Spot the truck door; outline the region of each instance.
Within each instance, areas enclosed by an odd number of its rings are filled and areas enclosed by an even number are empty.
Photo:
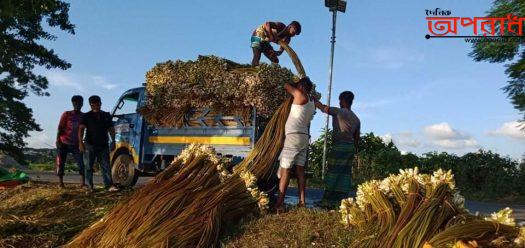
[[[115,122],[116,142],[118,147],[126,147],[129,149],[135,164],[138,165],[142,148],[141,143],[142,117],[137,112],[138,105],[140,97],[140,91],[135,91],[133,92],[126,92],[120,99],[113,113],[113,118]]]

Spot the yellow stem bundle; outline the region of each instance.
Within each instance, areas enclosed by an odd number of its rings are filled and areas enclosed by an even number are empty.
[[[75,237],[67,246],[72,247],[218,247],[222,224],[234,222],[241,218],[263,211],[268,203],[266,195],[258,190],[255,184],[257,180],[267,178],[284,142],[284,126],[289,113],[292,100],[288,99],[281,104],[268,123],[264,132],[252,151],[241,164],[235,167],[233,174],[225,173],[226,167],[211,148],[196,145],[192,145],[181,153],[166,170],[161,173],[153,180],[134,193],[128,201],[120,204],[101,220]],[[292,49],[285,45],[286,51],[290,53],[301,75],[304,75],[304,70]]]

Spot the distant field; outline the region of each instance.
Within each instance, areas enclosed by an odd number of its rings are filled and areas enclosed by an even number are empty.
[[[31,170],[40,171],[54,171],[56,167],[55,164],[45,163],[33,163],[29,165],[29,169]],[[75,164],[66,164],[65,167],[65,171],[68,172],[77,172],[78,170],[78,166]]]

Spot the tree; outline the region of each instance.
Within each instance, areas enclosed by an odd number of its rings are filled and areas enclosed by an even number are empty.
[[[487,61],[493,63],[502,63],[508,61],[507,68],[505,72],[509,78],[508,84],[503,89],[507,94],[515,108],[524,115],[522,120],[525,121],[525,50],[523,49],[525,41],[521,39],[510,39],[505,42],[482,42],[473,44],[473,50],[469,55],[473,57],[475,61]],[[488,13],[488,17],[506,17],[509,13],[520,17],[525,16],[525,2],[521,0],[495,0],[494,5]],[[513,25],[514,34],[505,29],[505,35],[511,36],[518,34],[517,25]]]
[[[460,158],[456,171],[454,171],[456,183],[459,187],[465,191],[470,191],[478,193],[481,197],[502,197],[520,193],[520,185],[524,183],[519,181],[520,171],[519,162],[490,151],[480,150],[476,152],[467,153]]]
[[[310,145],[308,157],[308,170],[313,171],[313,178],[319,181],[322,177],[322,164],[324,144],[324,136],[328,135],[327,145],[327,155],[332,149],[332,130],[328,129],[328,134],[327,133],[325,129],[323,129],[320,136],[313,142]]]
[[[35,121],[31,110],[21,101],[31,93],[40,96],[50,96],[47,91],[48,81],[45,76],[34,74],[35,67],[43,67],[47,69],[58,68],[65,70],[72,66],[64,60],[60,59],[55,52],[38,43],[43,40],[55,40],[56,36],[44,30],[43,24],[44,20],[50,28],[55,27],[74,35],[74,25],[69,22],[69,4],[58,0],[0,0],[0,150],[4,151],[19,160],[23,158],[22,148],[26,145],[23,139],[28,136],[28,131],[42,131]]]
[[[385,143],[382,138],[371,133],[366,133],[361,136],[359,147],[359,151],[356,155],[354,170],[355,175],[353,176],[355,179],[354,184],[362,183],[367,180],[384,177],[391,173],[396,172],[401,168],[412,166],[417,166],[418,157],[413,154],[402,155],[395,145],[391,142]],[[333,145],[332,137],[333,135],[332,130],[328,130],[328,133],[323,129],[319,138],[310,144],[308,161],[308,170],[313,172],[313,178],[318,182],[322,177],[322,164],[324,140],[325,135],[328,135],[327,151],[329,155]]]
[[[428,173],[432,173],[440,168],[446,170],[451,170],[456,174],[458,164],[461,158],[454,154],[450,154],[446,152],[439,153],[434,151],[435,152],[429,152],[422,155],[421,162],[421,166],[420,168],[422,172]]]
[[[397,172],[400,168],[404,168],[410,166],[403,164],[403,160],[411,160],[413,159],[412,155],[403,156],[399,150],[392,141],[387,143],[380,137],[373,134],[375,133],[366,133],[361,136],[359,144],[359,151],[357,155],[357,166],[354,167],[353,183],[356,184],[362,183],[371,179],[379,179],[388,176],[388,174]]]

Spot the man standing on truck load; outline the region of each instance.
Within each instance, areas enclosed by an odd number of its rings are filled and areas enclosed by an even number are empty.
[[[86,176],[91,192],[94,188],[93,179],[93,165],[97,159],[101,169],[105,188],[111,192],[119,190],[113,185],[111,175],[109,155],[110,151],[115,150],[115,131],[111,115],[107,112],[101,111],[101,100],[99,96],[95,95],[89,97],[90,111],[84,114],[81,120],[79,130],[79,147],[82,152],[87,151],[88,163],[86,169]],[[111,143],[109,144],[108,136],[111,136]],[[86,130],[85,139],[83,135]]]
[[[280,177],[279,188],[279,196],[275,206],[277,213],[284,212],[284,200],[290,177],[290,168],[295,164],[299,191],[299,202],[298,206],[305,206],[305,178],[304,167],[306,163],[307,155],[309,144],[309,127],[315,111],[315,106],[313,101],[309,95],[312,89],[313,85],[308,77],[303,77],[295,86],[286,82],[284,87],[287,92],[293,96],[293,102],[285,126],[285,139],[283,149],[279,157],[280,165],[278,176]]]
[[[350,91],[343,91],[339,97],[339,102],[340,108],[335,107],[331,107],[324,105],[318,101],[315,101],[315,104],[322,112],[327,113],[333,117],[333,149],[327,157],[327,172],[324,179],[325,187],[324,195],[319,205],[323,207],[332,208],[339,206],[342,199],[348,198],[351,185],[351,175],[354,156],[357,152],[358,145],[360,137],[360,121],[356,114],[351,109],[354,98],[354,94]]]
[[[300,23],[296,21],[292,21],[288,26],[280,22],[267,22],[263,24],[253,31],[251,39],[251,45],[253,53],[252,66],[258,66],[262,52],[272,63],[280,63],[277,57],[281,55],[284,50],[283,46],[276,52],[270,44],[270,42],[279,43],[280,40],[288,44],[293,36],[301,34],[301,27]]]
[[[58,127],[56,142],[57,151],[56,172],[59,177],[60,185],[59,183],[60,188],[65,188],[63,180],[65,164],[68,152],[72,154],[76,162],[79,169],[79,173],[81,176],[81,187],[85,187],[85,180],[83,155],[80,151],[78,145],[78,130],[80,121],[83,114],[81,111],[83,104],[83,100],[82,96],[76,95],[71,98],[73,110],[63,112],[60,119]]]

